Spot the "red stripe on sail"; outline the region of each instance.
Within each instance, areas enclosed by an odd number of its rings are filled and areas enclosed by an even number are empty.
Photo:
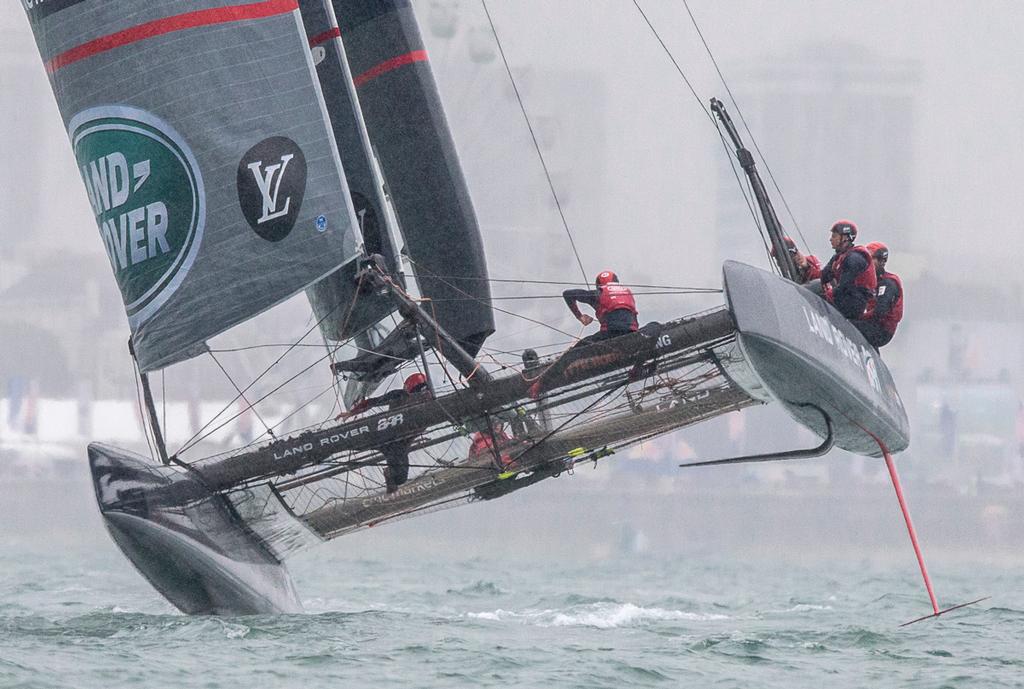
[[[354,78],[354,85],[360,86],[370,81],[383,74],[403,66],[417,62],[423,62],[428,60],[427,50],[416,50],[387,60],[377,65]]]
[[[48,61],[45,66],[48,73],[52,73],[65,66],[94,55],[150,38],[183,30],[237,21],[264,18],[298,10],[297,0],[265,0],[260,2],[194,11],[151,21],[89,41],[57,55]]]
[[[309,46],[314,47],[335,38],[341,38],[341,33],[340,28],[335,27],[309,38]]]

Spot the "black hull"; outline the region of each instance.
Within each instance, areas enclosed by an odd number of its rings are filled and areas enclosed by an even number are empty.
[[[165,490],[170,484],[185,482],[198,483],[195,479],[168,468],[158,468],[141,456],[94,442],[89,447],[89,460],[97,499],[105,525],[113,539],[136,568],[169,602],[186,614],[239,615],[293,613],[302,612],[302,607],[288,572],[282,564],[237,518],[223,495],[207,493],[205,497],[180,505],[164,499],[175,492]],[[197,484],[189,492],[195,494],[203,491]]]

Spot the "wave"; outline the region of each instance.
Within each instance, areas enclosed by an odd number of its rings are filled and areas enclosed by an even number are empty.
[[[450,595],[457,595],[479,597],[500,596],[509,593],[493,582],[483,580],[479,580],[467,586],[455,589],[449,589],[445,592]]]
[[[641,625],[650,622],[673,621],[712,621],[732,619],[726,615],[666,609],[654,607],[644,607],[629,603],[616,603],[600,602],[563,610],[554,609],[515,611],[501,609],[485,612],[473,612],[465,614],[467,618],[489,621],[513,621],[543,627],[588,627],[604,629]]]

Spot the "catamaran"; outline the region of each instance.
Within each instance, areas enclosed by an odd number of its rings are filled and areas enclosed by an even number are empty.
[[[437,509],[499,498],[649,439],[753,404],[778,404],[822,439],[817,448],[722,460],[762,461],[821,455],[834,446],[875,458],[905,449],[910,441],[907,417],[892,377],[877,351],[828,303],[790,280],[795,270],[757,168],[721,102],[711,106],[754,190],[776,258],[773,272],[729,260],[722,266],[725,304],[548,358],[524,349],[520,365],[497,368],[478,355],[496,326],[481,233],[412,7],[399,0],[264,0],[237,5],[223,0],[112,1],[99,3],[56,0],[25,5],[124,304],[155,448],[154,459],[96,442],[87,449],[97,500],[109,534],[139,571],[172,605],[189,614],[297,613],[303,606],[283,561],[298,551],[357,530]],[[208,351],[208,340],[305,290],[325,347],[321,374],[339,382],[339,398],[351,413],[215,455],[193,459],[167,450],[148,377]],[[353,415],[353,406],[388,381],[418,370],[427,377],[432,393],[398,408]],[[389,492],[382,477],[382,448],[396,442],[408,446],[412,477]],[[489,452],[470,452],[471,435],[490,434]],[[528,394],[542,380],[541,395]]]

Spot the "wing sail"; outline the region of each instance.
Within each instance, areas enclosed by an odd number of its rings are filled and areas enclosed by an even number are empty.
[[[101,237],[123,297],[139,365],[143,371],[160,368],[203,351],[205,340],[275,305],[351,260],[358,250],[354,213],[295,0],[268,0],[239,5],[215,0],[162,0],[144,3],[121,2],[75,3],[34,4],[27,12],[72,144]]]

